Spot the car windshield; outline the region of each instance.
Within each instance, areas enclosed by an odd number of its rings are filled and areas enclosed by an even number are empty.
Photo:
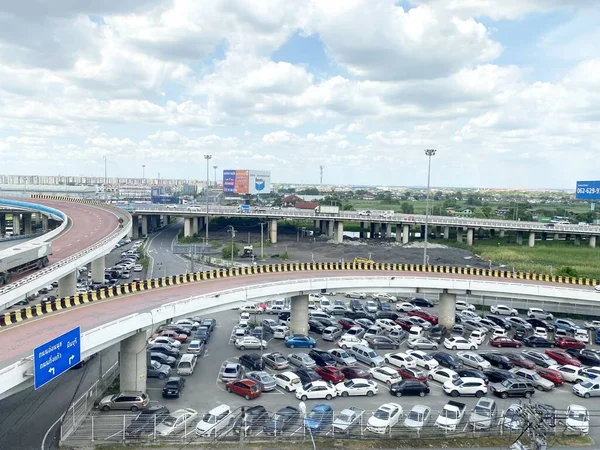
[[[162,423],[169,427],[175,426],[176,420],[175,418],[171,416],[167,416],[163,421]]]
[[[457,419],[458,415],[458,412],[453,410],[450,410],[445,408],[440,412],[440,416],[444,418],[453,419]]]
[[[460,386],[464,383],[462,379],[459,378],[454,380],[453,381],[452,383],[456,386]]]
[[[352,417],[350,414],[342,412],[338,417],[337,419],[340,421],[345,422],[351,422],[352,418]]]
[[[503,381],[502,380],[501,385],[504,386],[506,388],[510,388],[512,386],[512,382],[507,379]]]
[[[417,422],[422,422],[423,420],[423,413],[411,410],[408,415],[407,418],[408,419]]]
[[[591,389],[593,385],[593,383],[589,381],[587,381],[582,384],[582,387],[587,389]]]
[[[587,416],[583,411],[577,410],[571,410],[570,412],[569,410],[568,418],[575,421],[583,422],[587,421]]]
[[[323,417],[323,412],[311,411],[308,415],[307,417],[310,419],[321,419],[322,415]]]
[[[389,412],[387,411],[381,410],[377,410],[374,415],[375,418],[383,420],[388,420],[389,418]]]
[[[489,409],[480,407],[481,406],[476,406],[474,412],[478,415],[488,417],[491,415],[491,411]]]
[[[354,384],[353,380],[348,380],[344,382],[344,385],[349,388],[354,386]]]

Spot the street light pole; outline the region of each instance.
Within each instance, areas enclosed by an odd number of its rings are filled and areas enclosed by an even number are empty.
[[[264,240],[264,232],[263,230],[264,222],[262,222],[260,223],[261,231],[261,261],[264,260],[264,252],[263,250],[264,246],[263,244]]]
[[[145,167],[146,167],[144,163],[142,166],[142,184],[145,184]]]
[[[216,188],[217,184],[217,170],[218,166],[216,165],[213,166],[214,172],[214,185]]]
[[[233,267],[234,251],[234,244],[235,232],[236,232],[233,226],[230,226],[231,238],[231,267]]]
[[[107,184],[108,186],[107,177],[107,158],[108,157],[104,156],[104,201],[107,202]]]
[[[425,234],[424,243],[423,265],[426,266],[428,265],[428,257],[427,253],[428,241],[428,233],[429,211],[429,207],[430,185],[431,163],[431,157],[436,154],[436,149],[426,149],[425,153],[428,158],[428,171],[427,184],[426,207]]]
[[[210,159],[212,159],[212,155],[207,154],[203,156],[206,161],[206,184],[205,186],[206,204],[205,231],[205,246],[208,245],[209,221],[209,188],[208,190],[209,184],[209,167]]]

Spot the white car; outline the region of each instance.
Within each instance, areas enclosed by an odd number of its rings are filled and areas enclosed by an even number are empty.
[[[344,397],[353,396],[366,396],[370,397],[378,393],[378,384],[372,380],[358,378],[354,378],[334,385],[338,396]]]
[[[378,310],[379,309],[377,303],[374,301],[370,300],[365,303],[364,308],[368,313],[376,313]]]
[[[196,321],[189,319],[182,319],[175,322],[175,325],[181,325],[185,327],[192,328],[192,329],[200,327],[200,323]]]
[[[529,308],[527,315],[530,318],[536,318],[546,320],[553,320],[554,318],[553,314],[547,312],[540,308]]]
[[[548,334],[546,328],[542,327],[536,327],[535,326],[533,335],[539,337],[546,339],[548,339]]]
[[[518,315],[518,311],[516,309],[508,307],[508,306],[500,304],[501,305],[493,305],[490,307],[490,311],[492,314],[501,315],[516,316]]]
[[[136,264],[135,266],[134,264],[133,271],[136,272],[142,272],[143,270],[143,266],[140,264]]]
[[[393,426],[397,424],[402,415],[403,409],[399,404],[393,403],[387,403],[380,406],[368,420],[367,425],[367,430],[375,433],[382,434],[388,433]]]
[[[323,310],[329,314],[336,315],[342,315],[346,313],[347,309],[348,308],[340,305],[330,305],[332,306],[325,307]]]
[[[474,350],[478,348],[477,344],[466,339],[462,337],[456,336],[452,336],[454,337],[445,338],[443,344],[446,349],[457,350]]]
[[[289,327],[288,327],[284,325],[278,325],[273,328],[273,338],[278,339],[285,339],[290,333]]]
[[[561,374],[566,382],[579,383],[587,379],[580,371],[581,367],[576,366],[567,364],[568,365],[552,365],[547,368],[557,370]]]
[[[375,325],[381,328],[386,331],[390,331],[400,326],[397,323],[390,319],[378,319],[375,321]]]
[[[370,369],[370,373],[372,374],[373,378],[377,380],[386,383],[389,387],[393,383],[401,381],[402,379],[397,370],[388,367],[382,366],[384,367],[377,367]]]
[[[464,310],[475,311],[475,306],[470,304],[466,301],[462,300],[456,300],[455,305],[455,306],[456,311],[462,311]]]
[[[330,301],[329,300],[326,296],[318,293],[313,293],[315,294],[309,294],[308,298],[309,300],[314,302],[319,303],[324,300]]]
[[[481,371],[492,368],[490,362],[486,360],[479,355],[471,351],[461,351],[456,354],[457,358],[465,365],[473,367]]]
[[[584,322],[584,327],[587,329],[595,330],[600,328],[600,320],[590,320],[592,321],[588,321]]]
[[[373,298],[376,299],[388,301],[393,303],[397,301],[397,297],[393,295],[385,293],[377,293],[372,295]]]
[[[289,392],[294,392],[297,388],[302,386],[300,378],[294,373],[290,371],[285,371],[285,372],[273,374],[273,378],[275,381],[276,385],[284,389]]]
[[[477,346],[483,344],[487,338],[487,333],[481,330],[473,330],[470,335],[469,337],[469,341],[473,343]]]
[[[431,411],[430,407],[423,405],[415,405],[408,414],[404,422],[404,426],[413,429],[421,429],[426,426],[430,419],[431,415]]]
[[[587,380],[583,382],[578,383],[573,386],[572,391],[575,395],[586,398],[596,397],[600,396],[600,383],[596,380]]]
[[[584,407],[579,405],[572,404],[567,407],[566,413],[566,423],[567,429],[574,431],[580,432],[583,434],[588,434],[589,430],[589,414],[588,409]]]
[[[477,321],[481,320],[481,317],[480,317],[474,312],[470,310],[464,310],[459,313],[459,316],[464,320],[472,320]]]
[[[256,305],[252,304],[249,304],[242,306],[240,309],[241,312],[253,313],[257,313],[262,312],[262,309],[259,309]]]
[[[496,326],[491,329],[491,335],[490,339],[493,339],[497,337],[508,337],[507,331],[503,328],[499,326]]]
[[[448,381],[452,381],[460,377],[454,370],[440,366],[436,368],[431,370],[430,370],[427,377],[430,380],[439,382],[443,384]]]
[[[182,346],[181,342],[172,338],[165,336],[159,336],[157,337],[149,340],[148,343],[153,345],[156,344],[166,344],[172,346],[170,347],[179,348]]]
[[[420,307],[416,306],[411,303],[405,302],[401,302],[403,303],[397,303],[396,306],[396,310],[400,312],[409,312],[421,309]]]
[[[423,367],[427,370],[433,369],[439,366],[439,362],[431,357],[431,356],[424,352],[419,350],[408,350],[406,353],[415,359],[417,366]]]
[[[465,395],[474,395],[479,398],[486,394],[488,391],[488,387],[484,380],[480,378],[468,377],[464,377],[448,381],[443,384],[443,389],[445,393],[453,397]]]
[[[362,292],[359,292],[353,291],[345,294],[345,297],[349,298],[366,299],[366,293]]]
[[[295,395],[298,400],[305,401],[309,399],[324,399],[328,400],[328,401],[337,396],[337,392],[333,384],[325,381],[318,380],[305,384],[304,386],[300,385],[295,391]]]
[[[337,342],[337,344],[340,348],[347,349],[352,347],[355,345],[368,346],[368,342],[366,340],[354,337],[354,336],[347,335],[343,335]]]
[[[396,353],[388,353],[384,355],[384,359],[386,363],[397,367],[404,368],[412,368],[416,367],[416,363],[415,359],[411,356],[405,353],[398,352]]]
[[[258,338],[251,336],[245,336],[235,340],[235,347],[241,350],[250,349],[266,349],[268,344],[267,345],[267,341],[258,339]]]
[[[199,414],[196,410],[189,408],[185,409],[181,409],[171,412],[166,418],[156,425],[156,433],[160,436],[169,436],[184,429],[187,423],[188,430],[192,427],[191,424]]]

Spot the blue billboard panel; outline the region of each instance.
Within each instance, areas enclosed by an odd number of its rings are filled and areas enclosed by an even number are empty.
[[[576,198],[579,199],[597,200],[600,199],[600,181],[577,181],[576,188]]]
[[[33,353],[34,359],[34,387],[36,390],[68,370],[80,362],[81,358],[81,332],[79,326],[62,335],[35,348]]]

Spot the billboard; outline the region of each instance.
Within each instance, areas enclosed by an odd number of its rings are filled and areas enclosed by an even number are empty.
[[[252,170],[223,170],[223,192],[244,195],[266,194],[271,192],[270,173],[269,171]]]
[[[576,198],[579,199],[596,200],[600,199],[600,181],[577,181],[576,186]]]

